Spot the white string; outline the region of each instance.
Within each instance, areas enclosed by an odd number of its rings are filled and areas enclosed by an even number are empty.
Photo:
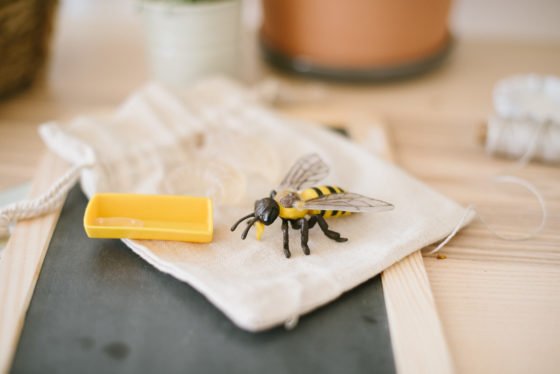
[[[287,320],[285,321],[284,326],[286,330],[293,330],[298,325],[299,321],[299,315],[297,314],[295,314]]]
[[[510,241],[520,241],[532,239],[542,231],[547,221],[548,215],[546,204],[542,195],[536,187],[525,179],[513,176],[498,176],[491,179],[496,183],[509,183],[523,187],[533,194],[538,201],[541,212],[541,221],[537,227],[524,235],[514,237],[501,234],[498,230],[492,228],[490,224],[485,220],[483,216],[478,213],[474,204],[469,205],[465,210],[465,213],[449,235],[432,250],[426,253],[430,255],[438,252],[455,236],[462,227],[468,217],[474,212],[486,228],[488,230],[495,236],[503,240]]]
[[[80,173],[83,168],[92,166],[86,163],[75,166],[58,179],[51,187],[50,189],[40,196],[34,199],[17,202],[6,206],[0,210],[0,238],[9,236],[10,232],[10,225],[19,220],[33,218],[53,211],[60,206],[61,206],[67,193],[80,177]]]
[[[293,285],[289,288],[293,291],[294,295],[293,313],[284,323],[284,328],[287,330],[291,330],[298,326],[299,320],[300,315],[299,315],[303,301],[303,295],[304,289],[302,284],[298,277],[290,281]]]
[[[497,117],[491,117],[488,121],[487,127],[486,146],[487,153],[505,155],[518,158],[518,162],[513,169],[518,169],[524,166],[532,159],[537,159],[542,161],[555,163],[560,162],[560,124],[554,122],[550,120],[546,121],[537,122],[529,118],[512,119]]]
[[[465,209],[465,213],[464,214],[460,220],[451,232],[442,242],[436,246],[436,248],[426,254],[432,255],[440,251],[458,232],[463,226],[463,225],[472,212],[476,212],[473,204],[471,204]]]
[[[521,236],[514,237],[501,234],[496,230],[492,229],[480,213],[478,216],[482,223],[498,238],[509,241],[520,241],[532,239],[542,231],[548,218],[548,213],[545,201],[541,193],[533,184],[522,178],[513,176],[497,176],[492,179],[497,183],[509,183],[523,187],[533,194],[538,201],[541,212],[541,221],[537,227],[528,233]]]
[[[526,148],[526,151],[518,161],[517,168],[521,168],[528,164],[528,163],[536,154],[541,153],[541,151],[544,147],[541,142],[545,139],[544,134],[544,130],[547,124],[546,122],[542,122],[535,126],[534,132]],[[519,140],[519,136],[518,138],[513,137],[518,144],[522,144],[522,140]],[[552,137],[548,139],[553,139]]]
[[[486,150],[492,154],[503,154],[519,157],[515,165],[506,172],[512,172],[526,166],[531,159],[536,158],[546,161],[560,161],[560,126],[550,120],[546,121],[536,122],[527,117],[515,120],[498,117],[493,117],[488,122],[488,128],[486,142]],[[464,214],[449,235],[428,254],[434,254],[441,250],[459,231],[471,213],[475,213],[483,224],[494,236],[507,241],[518,241],[532,239],[541,232],[546,223],[548,215],[545,202],[542,195],[536,187],[525,179],[509,175],[505,175],[492,178],[495,183],[509,183],[521,186],[525,188],[534,195],[538,202],[541,210],[541,222],[533,231],[519,237],[512,237],[501,234],[489,224],[484,217],[477,212],[474,204],[469,205],[466,209]]]

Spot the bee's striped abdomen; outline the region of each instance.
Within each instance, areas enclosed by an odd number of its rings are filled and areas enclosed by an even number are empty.
[[[305,190],[300,193],[300,197],[305,201],[314,199],[322,196],[341,193],[345,192],[342,188],[335,186],[315,186],[317,187],[312,187]],[[333,217],[337,217],[350,215],[350,212],[346,212],[335,210],[311,210],[308,214],[315,214],[320,215],[326,218]]]

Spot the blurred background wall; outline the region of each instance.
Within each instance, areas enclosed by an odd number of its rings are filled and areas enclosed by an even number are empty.
[[[521,40],[542,41],[560,41],[560,0],[455,0],[452,10],[451,20],[452,28],[457,35],[472,38],[503,38]]]
[[[457,36],[480,39],[481,38],[493,38],[538,41],[560,41],[560,0],[455,0],[452,7],[451,24],[452,28]],[[61,0],[63,16],[73,18],[83,18],[83,12],[97,12],[99,16],[126,22],[134,12],[132,11],[141,0]],[[244,18],[246,23],[254,27],[259,24],[260,16],[259,4],[261,0],[244,0]],[[134,28],[126,30],[126,24],[122,32],[133,32]]]

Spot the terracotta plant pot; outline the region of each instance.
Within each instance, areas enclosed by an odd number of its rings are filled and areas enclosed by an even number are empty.
[[[447,21],[451,0],[420,0],[416,1],[394,0],[263,0],[264,21],[261,31],[261,43],[266,56],[272,63],[295,71],[336,78],[385,78],[405,75],[425,70],[437,64],[448,51],[451,39],[448,32]]]

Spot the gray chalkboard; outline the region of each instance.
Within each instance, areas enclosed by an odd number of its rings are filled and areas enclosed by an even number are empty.
[[[290,331],[280,328],[256,334],[246,332],[236,327],[218,310],[190,286],[157,271],[138,257],[118,240],[90,240],[84,235],[82,219],[87,201],[77,187],[69,194],[48,250],[27,316],[12,368],[13,373],[310,373],[395,373],[381,282],[379,276],[355,289],[334,302],[302,318],[298,326]]]

